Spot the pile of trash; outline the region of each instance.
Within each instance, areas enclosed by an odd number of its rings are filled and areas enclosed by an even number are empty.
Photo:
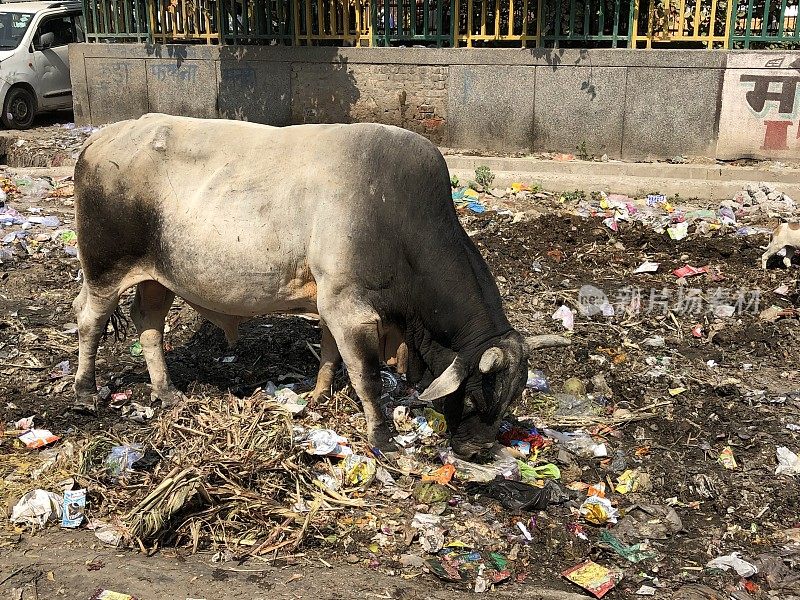
[[[90,135],[100,129],[96,127],[77,127],[73,122],[64,124],[42,127],[38,127],[35,131],[25,132],[13,132],[13,136],[7,136],[0,138],[0,142],[3,146],[3,152],[6,164],[13,167],[56,167],[74,165],[85,141]]]
[[[741,191],[736,194],[732,200],[722,204],[745,216],[758,216],[771,218],[775,217],[784,218],[796,216],[797,206],[792,198],[778,190],[772,185],[765,183],[749,184]]]
[[[479,463],[465,461],[449,450],[446,420],[397,374],[384,370],[383,411],[394,424],[399,453],[387,456],[365,443],[363,415],[357,411],[348,387],[320,406],[309,407],[310,383],[280,386],[271,383],[249,397],[192,397],[182,406],[164,412],[125,439],[98,435],[68,446],[69,454],[50,431],[33,428],[33,418],[12,424],[28,449],[41,448],[51,462],[30,478],[37,481],[58,463],[61,476],[65,459],[72,458],[71,478],[26,492],[12,509],[11,523],[39,529],[53,522],[69,529],[85,525],[104,543],[114,546],[186,545],[215,551],[218,563],[278,552],[290,553],[318,539],[336,549],[363,539],[367,554],[346,556],[373,568],[397,564],[408,577],[423,571],[480,593],[506,581],[523,581],[527,562],[535,559],[542,536],[552,535],[550,520],[560,519],[570,524],[564,534],[595,544],[633,566],[663,558],[653,543],[684,531],[677,498],[664,506],[647,503],[643,495],[651,490],[651,475],[639,466],[650,450],[645,444],[629,456],[613,442],[617,427],[664,416],[653,407],[646,411],[604,411],[603,382],[594,382],[595,393],[587,393],[579,380],[567,380],[561,393],[554,393],[542,372],[530,371],[527,393],[555,399],[562,408],[548,417],[523,421],[511,417],[501,425],[495,448]],[[600,558],[577,563],[563,572],[564,577],[600,597],[624,580],[625,570]],[[709,562],[708,569],[733,568],[751,578],[758,572],[756,565],[736,556],[723,556]],[[786,447],[778,449],[776,476],[800,476],[800,458]],[[638,575],[639,595],[648,595],[663,586],[658,577]],[[608,477],[595,479],[579,467],[587,462],[606,466]],[[719,463],[737,467],[729,447]],[[549,428],[567,424],[572,431]],[[401,508],[386,512],[381,505]]]
[[[74,230],[65,226],[71,218],[70,214],[60,217],[41,205],[50,201],[57,201],[69,210],[73,203],[74,187],[71,176],[56,180],[44,177],[34,178],[27,176],[12,177],[7,174],[0,177],[0,263],[8,263],[14,260],[36,255],[46,255],[55,251],[67,257],[77,257],[77,236]],[[20,206],[18,211],[12,204]]]
[[[703,235],[728,228],[743,236],[768,233],[772,230],[762,224],[773,218],[790,219],[797,216],[798,207],[792,198],[766,183],[749,184],[730,200],[725,200],[709,208],[697,208],[696,201],[689,207],[678,195],[670,198],[662,194],[648,194],[641,198],[595,190],[588,195],[582,191],[553,194],[523,183],[513,183],[507,188],[487,187],[471,182],[466,187],[454,178],[452,196],[456,207],[474,214],[481,214],[491,210],[499,215],[514,215],[514,222],[525,218],[531,211],[514,211],[521,203],[544,202],[583,218],[600,217],[609,229],[616,232],[622,223],[641,223],[659,233],[666,233],[673,241],[679,241],[689,236],[691,227],[693,233]]]

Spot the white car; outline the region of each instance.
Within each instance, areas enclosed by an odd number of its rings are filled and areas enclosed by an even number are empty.
[[[72,95],[67,44],[84,41],[84,23],[80,4],[75,2],[37,2],[0,3],[0,98],[2,102],[2,113],[0,119],[6,128],[23,129],[31,127],[36,113],[72,108]]]

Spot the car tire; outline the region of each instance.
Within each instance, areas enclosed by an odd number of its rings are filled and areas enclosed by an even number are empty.
[[[30,91],[23,87],[13,87],[6,95],[3,107],[3,111],[0,119],[5,127],[9,129],[27,129],[32,127],[36,111],[36,99]]]

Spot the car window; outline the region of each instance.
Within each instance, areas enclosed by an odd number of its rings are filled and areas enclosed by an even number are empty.
[[[34,14],[30,13],[6,12],[0,12],[0,50],[8,50],[18,47],[30,25]]]
[[[85,42],[85,34],[83,24],[83,19],[81,15],[73,15],[72,17],[75,29],[76,35],[76,42]]]
[[[66,16],[50,17],[42,21],[37,31],[37,40],[42,34],[52,32],[54,35],[53,47],[63,46],[77,41],[76,29],[73,20],[73,16]]]

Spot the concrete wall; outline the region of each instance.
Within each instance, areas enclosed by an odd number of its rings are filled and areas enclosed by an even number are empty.
[[[438,144],[460,149],[507,153],[545,151],[574,152],[580,145],[590,154],[629,159],[670,158],[680,154],[740,158],[800,158],[800,123],[800,52],[739,52],[672,50],[458,49],[392,48],[157,46],[125,44],[77,44],[69,48],[76,121],[80,124],[102,124],[155,111],[196,116],[242,119],[275,125],[299,123],[372,121],[398,125],[422,133]]]

